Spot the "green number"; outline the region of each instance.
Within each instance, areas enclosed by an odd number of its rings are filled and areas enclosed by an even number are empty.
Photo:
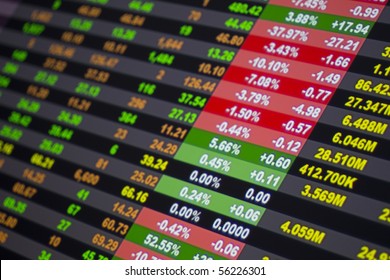
[[[79,211],[81,210],[81,206],[77,205],[72,203],[73,204],[70,204],[67,210],[67,214],[72,216],[76,216]]]
[[[45,250],[42,250],[40,255],[38,256],[38,260],[50,260],[52,256],[53,255]]]
[[[57,10],[61,7],[62,3],[62,1],[60,0],[55,0],[53,3],[52,8],[53,10]]]
[[[90,192],[84,189],[81,189],[81,190],[77,192],[77,198],[82,201],[86,201],[90,194]]]
[[[17,74],[17,73],[19,69],[19,65],[15,64],[11,62],[7,62],[4,66],[2,70],[5,74],[13,75]]]
[[[57,225],[57,229],[64,232],[72,225],[72,222],[69,221],[65,219],[61,219],[59,224]]]
[[[119,145],[116,144],[112,146],[110,150],[110,155],[114,156],[115,155],[116,155],[119,149]]]
[[[28,54],[28,52],[23,50],[14,50],[12,56],[13,59],[20,62],[24,62],[27,58]]]

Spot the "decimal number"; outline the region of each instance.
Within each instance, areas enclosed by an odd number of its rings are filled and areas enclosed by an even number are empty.
[[[118,233],[123,236],[124,235],[126,235],[129,229],[129,225],[119,222],[114,219],[108,217],[104,219],[101,225],[102,227],[103,228],[113,232]]]
[[[98,7],[94,7],[87,5],[83,5],[79,7],[77,11],[78,13],[79,14],[83,16],[95,18],[99,17],[101,15],[102,9]]]
[[[121,196],[127,198],[141,203],[145,203],[147,200],[149,196],[149,193],[141,190],[139,191],[137,191],[134,187],[126,186],[122,188],[121,195]]]
[[[157,139],[153,139],[153,143],[149,146],[152,150],[156,150],[170,155],[174,155],[178,149],[178,146],[174,144],[170,143],[165,143],[164,141]]]
[[[46,178],[46,174],[37,171],[32,169],[26,168],[23,172],[22,177],[37,184],[43,184]]]
[[[180,127],[176,127],[172,125],[166,124],[164,124],[161,128],[161,129],[160,133],[164,135],[169,136],[173,138],[182,139],[180,140],[184,139],[188,131],[189,130]]]
[[[126,51],[128,47],[127,45],[122,43],[118,43],[114,41],[106,41],[104,44],[103,49],[104,51],[112,53],[119,54],[123,55]]]
[[[30,163],[45,169],[51,170],[55,162],[55,160],[49,157],[45,157],[44,155],[38,153],[34,153],[30,160]]]
[[[43,64],[43,67],[57,72],[64,72],[67,66],[67,62],[62,60],[59,60],[54,58],[48,57]]]
[[[325,171],[323,168],[314,166],[307,164],[299,168],[299,172],[303,175],[307,177],[326,182],[342,187],[350,189],[354,189],[354,184],[359,180],[355,177],[350,176],[336,172],[332,170],[326,169]]]
[[[45,99],[49,96],[50,92],[50,91],[48,88],[36,86],[34,85],[29,85],[29,86],[26,91],[27,94],[36,98],[44,100]]]
[[[381,102],[375,102],[371,100],[365,100],[362,98],[354,96],[350,96],[349,95],[348,100],[345,104],[345,107],[350,108],[356,109],[361,111],[370,112],[374,113],[379,115],[390,116],[390,104],[385,103]]]
[[[145,166],[158,170],[165,171],[169,163],[169,162],[159,158],[157,160],[154,156],[146,154],[145,154],[140,162],[141,165]]]
[[[365,138],[355,137],[351,135],[345,135],[340,132],[336,132],[338,133],[335,133],[332,139],[332,142],[339,145],[347,147],[351,147],[358,150],[373,153],[375,150],[378,144],[378,142],[366,139]]]
[[[12,190],[13,192],[23,197],[30,199],[34,197],[37,192],[38,192],[36,188],[28,186],[20,182],[17,182],[13,185]]]
[[[280,228],[284,233],[306,240],[310,242],[318,244],[322,244],[326,236],[326,233],[297,223],[293,224],[291,221],[287,221],[281,225]]]
[[[168,115],[169,118],[172,119],[182,121],[191,124],[193,124],[196,120],[199,114],[191,112],[187,112],[179,108],[172,108],[170,113]]]
[[[0,212],[0,225],[7,227],[12,229],[16,227],[18,223],[18,219],[3,212]]]
[[[135,182],[144,184],[150,187],[156,187],[157,184],[160,178],[151,174],[148,174],[144,172],[138,171],[140,170],[135,170],[130,178],[131,180]]]
[[[362,171],[364,170],[369,160],[340,152],[333,152],[332,150],[326,149],[320,147],[317,152],[314,156],[314,158],[327,162],[340,165],[345,166],[349,168],[357,170]]]
[[[117,250],[119,246],[119,242],[113,239],[109,238],[102,234],[95,234],[92,238],[92,244],[96,245],[111,251],[115,251]]]
[[[81,45],[84,41],[85,37],[83,34],[73,33],[75,32],[66,31],[68,32],[64,32],[61,37],[61,40],[65,42],[74,44],[79,45]]]
[[[180,97],[178,100],[179,104],[190,105],[188,106],[203,108],[205,105],[207,101],[207,99],[206,97],[198,96],[195,95],[190,93],[184,92],[182,92]]]
[[[301,190],[301,195],[304,197],[319,201],[324,203],[338,207],[343,207],[344,204],[347,199],[347,197],[343,195],[323,189],[318,187],[314,188],[310,185],[305,185],[302,191]]]
[[[113,206],[113,207],[112,211],[121,215],[128,218],[136,219],[139,213],[139,209],[134,208],[130,206],[128,206],[124,203],[116,202]]]
[[[96,69],[92,68],[88,68],[85,74],[84,73],[84,78],[92,80],[98,82],[103,83],[107,83],[110,77],[110,73]]]

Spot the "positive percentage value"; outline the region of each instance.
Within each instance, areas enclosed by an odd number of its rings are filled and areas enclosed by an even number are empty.
[[[286,22],[304,25],[312,26],[316,26],[318,23],[318,16],[316,16],[308,14],[301,13],[289,12],[287,17],[285,19]]]
[[[241,150],[241,145],[240,145],[236,143],[224,140],[220,140],[219,138],[215,137],[210,141],[209,146],[209,148],[213,149],[230,154],[236,156],[240,154]]]
[[[199,191],[196,189],[191,189],[187,186],[182,188],[179,194],[181,198],[183,198],[187,200],[199,203],[206,206],[210,204],[211,202],[212,195],[211,194]]]
[[[214,169],[219,170],[226,172],[230,172],[231,162],[222,158],[221,158],[216,157],[210,158],[208,154],[205,154],[200,158],[199,163],[205,166],[208,166]]]
[[[143,243],[147,246],[155,249],[163,253],[168,254],[169,254],[175,257],[179,256],[181,246],[165,239],[161,238],[158,236],[152,234],[148,234],[145,239]]]

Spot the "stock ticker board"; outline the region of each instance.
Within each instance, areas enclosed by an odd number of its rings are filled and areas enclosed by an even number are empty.
[[[8,1],[0,0],[0,253],[2,259],[75,259],[96,260],[119,259],[141,260],[152,259],[202,260],[235,259],[347,259],[390,260],[390,128],[390,8],[387,0],[269,0],[154,0],[72,0]]]

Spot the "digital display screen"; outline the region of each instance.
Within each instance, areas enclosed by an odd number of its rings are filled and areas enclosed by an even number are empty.
[[[0,259],[169,260],[202,260],[341,259],[390,260],[390,8],[387,0],[132,0],[57,0],[23,1],[0,0]]]

